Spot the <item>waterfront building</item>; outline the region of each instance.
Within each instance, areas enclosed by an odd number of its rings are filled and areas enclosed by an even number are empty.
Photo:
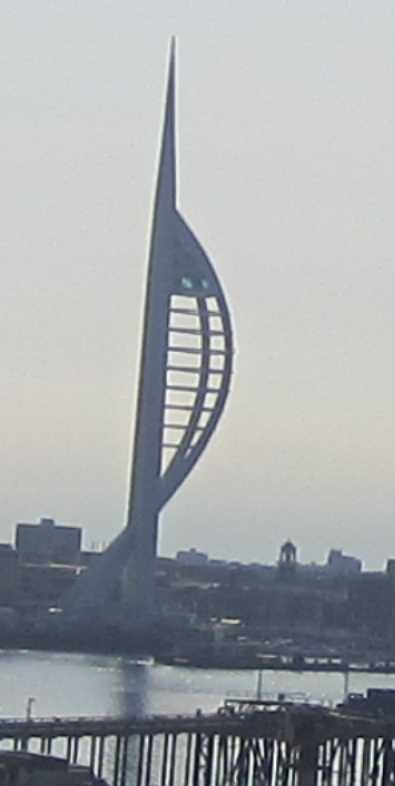
[[[56,607],[62,594],[71,588],[80,574],[86,568],[76,565],[66,565],[53,563],[47,564],[28,564],[19,564],[18,575],[18,594],[17,599],[19,608],[26,608],[30,606],[37,608],[41,608]]]
[[[41,564],[55,563],[66,565],[77,565],[80,561],[82,531],[81,527],[56,524],[55,520],[51,518],[41,518],[38,524],[30,523],[17,523],[15,543],[18,561],[22,563]]]
[[[126,526],[98,560],[92,563],[70,593],[62,599],[63,609],[75,616],[95,608],[111,615],[108,605],[120,597],[128,610],[123,616],[135,624],[144,623],[156,613],[154,571],[160,512],[192,470],[217,426],[229,392],[232,368],[233,346],[230,315],[221,284],[205,251],[178,209],[177,192],[175,121],[175,54],[173,41],[170,56],[162,137],[151,234],[145,303],[136,419],[129,501]]]

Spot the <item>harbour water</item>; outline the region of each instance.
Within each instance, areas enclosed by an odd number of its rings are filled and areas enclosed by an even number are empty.
[[[213,712],[227,697],[256,697],[258,674],[252,671],[203,670],[153,664],[127,658],[64,653],[13,651],[1,650],[0,655],[0,717],[24,717],[29,697],[33,698],[32,714],[40,717],[65,716],[91,716],[172,714],[194,713],[198,709]],[[342,700],[344,693],[344,677],[340,674],[268,672],[262,675],[262,698],[276,698],[279,692],[304,695],[310,699],[332,704]],[[374,675],[352,674],[349,685],[349,691],[364,691],[368,687],[395,687],[395,675]]]

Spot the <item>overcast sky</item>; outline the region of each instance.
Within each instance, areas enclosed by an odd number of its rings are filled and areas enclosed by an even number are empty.
[[[232,308],[237,344],[236,371],[225,414],[207,452],[162,516],[161,549],[165,555],[193,545],[221,558],[272,562],[286,537],[297,543],[301,561],[322,561],[331,546],[360,556],[369,568],[381,567],[387,556],[395,556],[395,307],[394,227],[395,123],[395,3],[391,0],[199,0],[34,0],[1,0],[0,82],[2,111],[0,139],[1,236],[0,323],[1,347],[0,538],[10,540],[15,522],[45,515],[86,527],[85,546],[110,540],[124,524],[145,269],[169,35],[178,35],[178,104],[180,207],[216,265]]]

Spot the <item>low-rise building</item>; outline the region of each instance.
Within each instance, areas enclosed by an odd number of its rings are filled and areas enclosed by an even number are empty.
[[[208,553],[201,552],[194,548],[192,548],[188,550],[181,550],[177,552],[176,557],[177,562],[179,562],[185,565],[193,566],[206,565],[208,562]]]
[[[327,563],[327,569],[330,574],[334,576],[346,576],[360,574],[362,567],[362,562],[357,558],[343,554],[342,550],[332,549],[329,553]]]

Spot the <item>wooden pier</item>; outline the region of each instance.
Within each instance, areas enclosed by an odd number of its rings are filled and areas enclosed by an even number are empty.
[[[56,718],[25,721],[6,719],[0,721],[1,747],[60,755],[72,763],[88,764],[96,776],[104,778],[111,786],[388,786],[395,783],[395,718],[351,717],[332,710],[304,705],[293,706],[267,703],[263,709],[251,712],[187,716],[158,716],[141,719],[129,718]]]

